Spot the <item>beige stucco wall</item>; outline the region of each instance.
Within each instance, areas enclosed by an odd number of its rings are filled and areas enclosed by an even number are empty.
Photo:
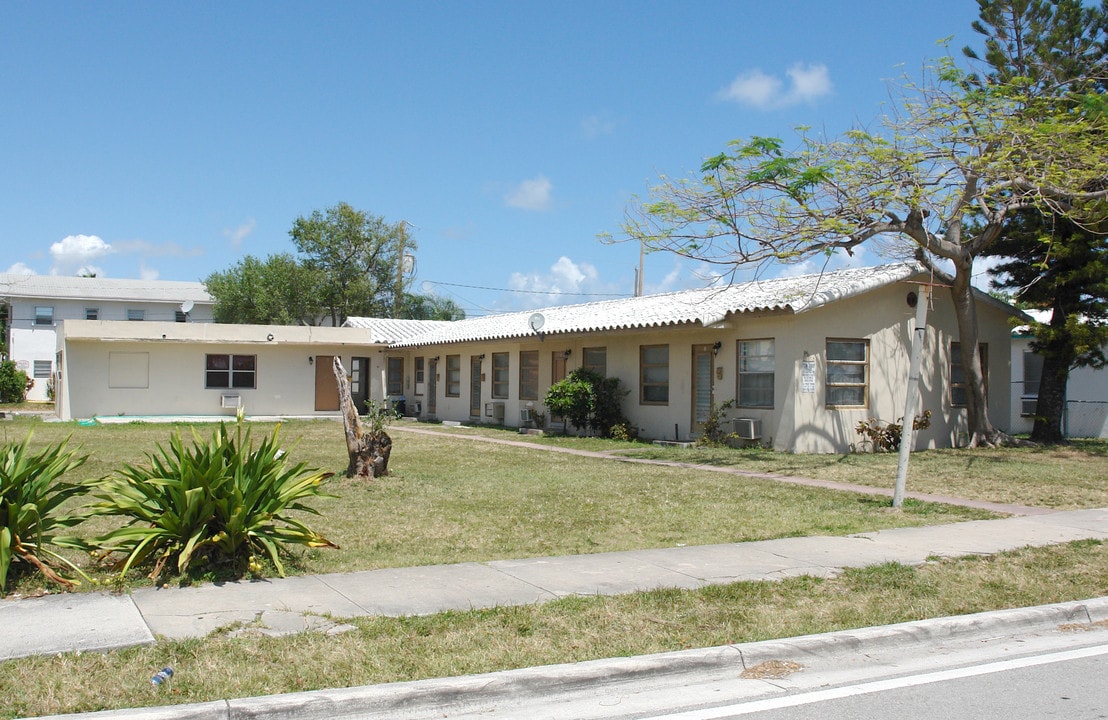
[[[239,391],[248,415],[327,415],[314,410],[314,370],[308,356],[339,354],[349,371],[352,355],[370,358],[370,398],[384,398],[386,358],[393,355],[404,359],[403,393],[410,415],[419,403],[421,417],[445,420],[493,422],[484,411],[489,403],[504,403],[504,425],[519,426],[523,408],[543,410],[542,399],[551,383],[552,356],[568,354],[567,371],[581,366],[585,347],[606,347],[607,376],[618,377],[627,392],[622,409],[644,438],[685,440],[691,438],[693,346],[721,343],[714,361],[713,401],[718,404],[736,398],[737,342],[744,339],[775,339],[775,407],[771,409],[735,408],[729,415],[762,420],[762,441],[780,450],[799,452],[845,452],[859,442],[856,423],[871,417],[895,422],[903,413],[915,311],[905,300],[914,285],[896,284],[800,314],[785,311],[735,316],[707,329],[699,325],[432,346],[401,350],[385,350],[356,328],[309,328],[159,323],[65,323],[63,387],[57,410],[63,419],[110,415],[206,415],[234,413],[219,406],[224,390],[203,388],[205,353],[257,354],[257,388]],[[921,408],[933,411],[933,426],[919,435],[917,447],[947,447],[964,442],[965,409],[952,407],[950,396],[950,343],[958,337],[949,290],[938,288],[930,311],[921,374]],[[870,354],[867,407],[827,408],[824,401],[827,339],[868,339]],[[1010,414],[1010,332],[1006,310],[983,300],[978,305],[981,342],[989,345],[990,416],[999,428],[1008,429]],[[669,345],[669,402],[665,405],[643,405],[639,398],[639,347],[654,344]],[[519,352],[538,350],[538,400],[519,400]],[[492,398],[492,354],[509,352],[509,397]],[[470,414],[470,357],[484,355],[478,419]],[[460,396],[446,397],[446,356],[460,356]],[[148,377],[142,387],[119,387],[119,367],[148,367]],[[814,392],[803,392],[800,367],[806,359],[816,364]],[[415,387],[414,360],[423,357],[427,374],[422,388]],[[436,387],[434,413],[429,399],[433,372]],[[117,353],[114,381],[110,360]]]
[[[172,335],[173,331],[187,332],[171,323],[144,323],[145,329],[166,330],[167,339],[118,336],[136,334],[139,323],[101,323],[84,321],[66,323],[73,336],[62,335],[63,363],[62,387],[57,410],[61,419],[78,419],[98,416],[223,415],[234,416],[235,410],[220,407],[223,394],[239,394],[247,415],[335,415],[337,411],[315,411],[315,365],[307,358],[322,355],[339,355],[349,373],[352,355],[370,358],[370,398],[383,398],[380,369],[384,359],[379,347],[347,343],[326,342],[328,337],[361,338],[357,331],[345,333],[335,328],[268,328],[264,326],[207,326],[199,333],[210,335],[207,340]],[[256,388],[205,388],[205,355],[212,353],[256,355]],[[115,338],[96,337],[97,329]]]
[[[539,401],[531,404],[542,410],[541,399],[550,385],[552,354],[569,350],[568,370],[581,366],[583,347],[607,347],[607,375],[619,378],[627,393],[622,408],[644,438],[675,439],[690,438],[693,345],[722,343],[714,362],[713,402],[720,403],[736,397],[737,342],[741,339],[775,338],[775,408],[769,409],[735,408],[728,416],[761,419],[763,428],[762,441],[778,449],[797,452],[845,452],[858,443],[857,422],[873,417],[895,422],[903,413],[915,312],[905,299],[917,287],[902,283],[805,313],[778,312],[732,317],[719,327],[671,327],[632,332],[628,331],[441,346],[405,351],[405,394],[411,409],[413,400],[420,401],[424,416],[430,416],[426,394],[415,395],[412,374],[414,357],[438,358],[436,419],[470,421],[469,357],[484,354],[481,408],[492,401],[505,403],[505,426],[520,426],[520,412],[529,402],[519,400],[519,351],[539,350]],[[949,291],[938,287],[930,313],[921,373],[921,408],[933,411],[933,427],[919,434],[917,447],[947,447],[964,441],[965,409],[953,407],[950,398],[950,342],[958,337]],[[868,407],[838,409],[825,407],[825,351],[827,339],[868,339],[871,346]],[[996,426],[1006,430],[1010,413],[1010,332],[1006,312],[985,302],[979,304],[980,341],[989,345],[989,379],[991,415]],[[644,405],[639,402],[639,347],[645,344],[669,344],[669,405]],[[508,399],[491,398],[492,353],[510,353]],[[458,398],[445,397],[446,356],[456,354],[461,360],[461,392]],[[805,358],[816,363],[815,392],[801,392],[801,366]]]

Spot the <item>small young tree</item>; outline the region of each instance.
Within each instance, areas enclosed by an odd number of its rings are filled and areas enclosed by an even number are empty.
[[[16,363],[10,360],[0,361],[0,402],[7,403],[19,403],[25,400],[27,391],[31,383],[26,373],[18,369]]]
[[[579,368],[569,373],[567,377],[551,386],[544,399],[544,403],[553,414],[562,415],[579,430],[588,428],[602,437],[609,437],[614,427],[627,422],[621,408],[621,399],[626,393],[621,390],[618,378],[606,378],[595,372],[584,368]]]

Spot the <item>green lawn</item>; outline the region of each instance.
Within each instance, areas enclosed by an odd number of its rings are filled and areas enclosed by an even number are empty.
[[[308,524],[339,545],[340,549],[296,550],[287,570],[294,573],[343,572],[378,568],[746,541],[803,535],[839,535],[885,528],[990,517],[986,512],[947,505],[909,502],[904,513],[893,512],[886,497],[805,488],[764,480],[682,468],[643,465],[481,442],[445,434],[426,435],[395,430],[389,476],[370,483],[341,478],[347,460],[341,424],[327,421],[296,421],[283,424],[281,433],[292,459],[337,472],[324,488],[338,497],[311,501],[323,516],[308,518]],[[181,427],[151,424],[84,426],[19,420],[2,426],[0,440],[20,438],[19,430],[33,429],[33,445],[68,437],[90,460],[76,472],[82,477],[99,477],[126,463],[139,463],[174,430],[208,436],[213,426]],[[79,526],[79,534],[95,534],[112,527],[116,520],[102,517]],[[27,593],[36,592],[37,577],[24,575],[15,589]],[[250,424],[256,438],[272,426]],[[114,582],[105,571],[94,575],[103,582]],[[140,573],[132,573],[131,583],[143,583]]]
[[[918,568],[892,564],[849,570],[837,579],[795,578],[779,582],[747,582],[692,591],[665,590],[614,597],[571,597],[548,604],[406,618],[358,618],[354,632],[332,637],[308,634],[282,638],[214,634],[204,639],[169,641],[108,653],[67,654],[0,663],[0,718],[175,703],[424,678],[714,645],[1108,595],[1108,544],[1081,543],[930,563]],[[892,512],[887,499],[863,494],[819,490],[689,468],[650,466],[472,441],[467,435],[740,468],[747,471],[816,477],[873,486],[891,486],[894,455],[798,456],[761,451],[673,450],[593,439],[522,437],[502,430],[446,428],[431,436],[396,429],[390,477],[360,483],[335,476],[326,488],[340,497],[316,502],[323,515],[308,522],[342,546],[340,550],[298,552],[293,572],[326,572],[421,564],[750,540],[795,535],[848,533],[900,525],[956,521],[990,515],[950,506],[910,503],[904,513]],[[918,452],[913,457],[909,489],[1058,508],[1107,506],[1108,443],[1088,441],[1066,448]],[[0,441],[20,440],[33,428],[36,446],[68,436],[91,458],[79,471],[81,477],[107,474],[124,462],[139,462],[174,429],[164,425],[77,426],[18,419],[0,424]],[[341,473],[347,462],[341,426],[333,422],[286,422],[282,431],[292,459]],[[171,693],[152,694],[148,676],[166,663],[178,669]],[[15,590],[32,594],[43,587],[37,579],[24,575]],[[108,520],[97,520],[85,532],[102,531]],[[123,585],[149,583],[137,574]],[[206,437],[214,428],[198,425],[194,430]]]

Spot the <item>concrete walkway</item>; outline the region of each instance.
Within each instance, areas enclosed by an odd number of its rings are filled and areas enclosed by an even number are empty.
[[[805,537],[743,543],[392,569],[254,581],[233,582],[174,589],[139,589],[128,595],[73,593],[0,601],[0,659],[73,651],[98,651],[153,642],[156,635],[171,638],[199,637],[233,623],[251,624],[255,632],[279,634],[303,631],[342,632],[341,618],[371,615],[395,616],[543,602],[569,595],[610,595],[667,587],[694,588],[743,580],[774,580],[801,575],[832,576],[844,569],[889,561],[920,565],[929,558],[993,553],[1026,546],[1041,546],[1091,538],[1108,540],[1108,508],[911,528],[898,528],[843,537]]]

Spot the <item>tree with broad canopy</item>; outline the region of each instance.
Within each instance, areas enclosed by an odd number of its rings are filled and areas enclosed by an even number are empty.
[[[1097,186],[1108,156],[1108,135],[1102,98],[1086,94],[1066,106],[1025,93],[1025,80],[979,83],[947,56],[925,69],[920,81],[905,80],[898,102],[874,130],[858,127],[830,140],[800,128],[798,148],[788,150],[780,139],[763,137],[732,141],[725,151],[704,161],[698,174],[681,180],[663,176],[646,199],[633,202],[623,225],[625,240],[640,241],[645,247],[732,268],[774,261],[795,262],[819,255],[852,250],[864,243],[876,244],[884,254],[948,260],[954,268],[951,292],[958,322],[961,357],[967,384],[967,412],[970,445],[996,444],[1005,438],[990,421],[980,360],[976,308],[971,284],[975,259],[994,242],[1013,213],[1030,208],[1064,216],[1081,225],[1094,222],[1088,202],[1108,197],[1108,191]]]

